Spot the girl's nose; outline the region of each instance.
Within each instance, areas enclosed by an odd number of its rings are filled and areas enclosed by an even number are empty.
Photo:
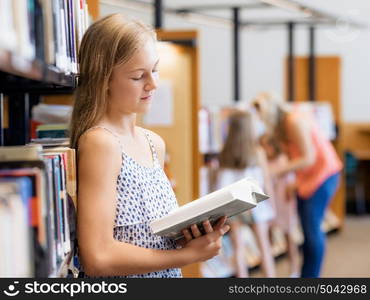
[[[149,77],[148,81],[145,86],[145,90],[147,91],[151,91],[152,90],[157,89],[158,85],[158,78],[157,71],[156,73],[152,73]]]

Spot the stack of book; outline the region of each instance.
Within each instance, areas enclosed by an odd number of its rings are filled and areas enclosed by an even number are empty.
[[[37,138],[66,138],[68,134],[68,124],[45,124],[37,126],[36,133]]]
[[[0,277],[52,277],[63,276],[66,271],[61,269],[71,257],[75,230],[75,212],[76,194],[75,151],[66,147],[43,148],[41,144],[31,144],[33,145],[4,147],[0,147]]]
[[[66,138],[68,135],[68,129],[72,112],[72,106],[68,105],[57,105],[40,103],[32,107],[31,119],[30,134],[32,139],[39,138]]]

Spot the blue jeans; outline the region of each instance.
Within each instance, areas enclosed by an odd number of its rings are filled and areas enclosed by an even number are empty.
[[[339,173],[336,173],[327,179],[315,192],[310,198],[306,199],[301,198],[299,195],[297,196],[298,204],[298,211],[303,231],[304,238],[303,249],[303,263],[301,271],[301,277],[307,277],[311,278],[320,276],[321,267],[325,251],[326,237],[325,233],[322,232],[321,228],[321,224],[323,220],[325,211],[336,191],[339,180]]]

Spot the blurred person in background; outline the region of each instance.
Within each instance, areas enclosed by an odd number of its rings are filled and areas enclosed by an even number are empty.
[[[297,228],[298,218],[297,213],[295,176],[294,172],[288,172],[283,176],[276,176],[272,178],[274,193],[274,198],[276,217],[274,222],[277,227],[283,231],[287,244],[288,255],[290,263],[290,277],[294,278],[300,276],[299,263],[299,252],[298,245],[295,239],[294,233]],[[274,170],[277,170],[287,164],[288,158],[282,151],[277,141],[272,137],[266,134],[264,134],[260,139],[261,144],[266,154],[268,161],[268,165],[270,173],[274,173]]]
[[[260,93],[252,102],[260,117],[266,126],[266,131],[278,140],[284,152],[288,155],[289,159],[285,165],[274,170],[274,176],[282,176],[292,171],[296,172],[298,210],[304,236],[303,253],[303,263],[301,271],[301,277],[319,277],[325,252],[326,238],[320,227],[326,210],[337,189],[339,180],[339,173],[342,168],[342,164],[330,142],[321,133],[311,117],[294,107],[289,106],[273,93]]]
[[[255,119],[251,112],[236,110],[230,113],[227,136],[223,148],[219,156],[219,163],[220,167],[217,177],[217,187],[220,188],[233,183],[246,177],[254,179],[261,188],[263,188],[268,195],[272,194],[271,182],[268,174],[267,165],[267,160],[264,152],[258,142],[258,135],[257,128],[253,126]],[[275,269],[274,260],[269,239],[269,222],[273,220],[275,213],[270,200],[265,200],[249,212],[237,216],[228,220],[231,227],[230,235],[235,253],[236,273],[236,277],[248,277],[245,255],[245,247],[243,247],[243,238],[241,235],[241,225],[244,223],[251,225],[256,237],[259,248],[261,252],[261,259],[262,267],[266,277],[275,277]]]

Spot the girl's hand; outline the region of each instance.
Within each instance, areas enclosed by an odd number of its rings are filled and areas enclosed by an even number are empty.
[[[223,217],[218,220],[217,224],[213,228],[208,220],[203,222],[203,226],[206,234],[203,235],[195,224],[191,226],[191,233],[187,228],[182,231],[184,235],[183,250],[187,252],[187,256],[191,263],[205,261],[219,254],[219,252],[222,246],[222,237],[230,228],[230,226],[225,224],[227,217]]]

